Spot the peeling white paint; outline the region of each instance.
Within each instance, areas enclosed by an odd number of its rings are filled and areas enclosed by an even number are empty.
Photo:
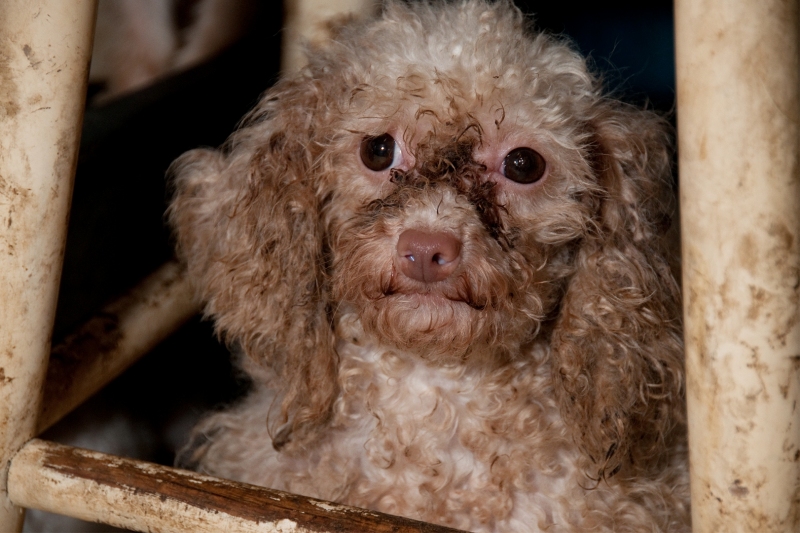
[[[277,533],[292,533],[297,531],[297,522],[287,519],[283,519],[278,522],[275,525]]]
[[[213,533],[310,533],[309,529],[293,518],[315,516],[318,524],[331,519],[331,531],[369,529],[379,525],[389,530],[397,527],[401,518],[293,495],[289,498],[272,497],[267,489],[223,480],[209,476],[123,458],[111,461],[107,454],[74,448],[33,438],[14,458],[8,480],[10,498],[17,505],[138,531]],[[200,491],[206,490],[210,499],[188,500],[178,495],[188,481],[197,484]],[[116,462],[122,470],[116,479],[103,475],[102,468]],[[251,505],[226,505],[242,494]],[[161,483],[154,489],[153,480],[147,478],[155,473]],[[290,503],[272,506],[266,500],[284,502]],[[219,492],[223,486],[233,491],[226,494]],[[428,525],[430,532],[439,531],[438,526]],[[276,513],[287,518],[274,519]]]
[[[314,502],[314,505],[324,510],[329,511],[344,511],[348,510],[347,508],[339,505],[334,505],[323,502]]]
[[[20,530],[22,514],[8,499],[4,482],[9,462],[14,452],[35,434],[42,385],[44,380],[59,284],[74,170],[76,164],[81,120],[85,99],[95,6],[94,0],[77,0],[70,2],[59,0],[1,0],[0,5],[0,149],[0,301],[0,451],[0,531],[11,532]]]
[[[682,243],[693,530],[697,533],[731,532],[792,533],[800,530],[800,425],[793,408],[800,399],[800,282],[800,78],[800,1],[766,0],[755,2],[719,0],[677,0],[675,6]]]

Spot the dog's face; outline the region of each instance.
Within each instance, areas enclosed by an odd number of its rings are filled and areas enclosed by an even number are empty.
[[[367,332],[378,342],[414,352],[430,361],[468,358],[476,353],[506,358],[540,331],[541,322],[552,317],[570,270],[575,244],[587,233],[593,214],[592,195],[599,187],[592,157],[599,147],[591,123],[597,97],[593,81],[580,57],[565,46],[541,35],[532,39],[519,31],[523,20],[508,6],[473,3],[419,14],[391,5],[388,16],[361,33],[354,44],[346,30],[327,53],[326,61],[342,62],[335,69],[326,64],[326,80],[315,93],[324,100],[314,127],[312,178],[326,197],[322,210],[325,238],[328,242],[332,297],[337,309],[355,310]],[[464,24],[463,32],[428,32],[426,17]]]
[[[193,151],[175,163],[176,196],[170,211],[182,253],[221,334],[271,371],[284,394],[275,426],[284,425],[274,445],[304,439],[324,425],[337,392],[338,353],[337,318],[356,316],[373,343],[411,352],[431,362],[455,364],[479,356],[498,363],[525,356],[524,343],[548,342],[555,393],[580,445],[602,473],[615,470],[632,457],[651,457],[681,412],[682,374],[678,291],[657,241],[669,208],[669,143],[660,118],[605,99],[581,56],[551,37],[528,33],[523,16],[509,3],[474,0],[450,4],[389,4],[381,19],[343,27],[327,50],[314,52],[304,73],[280,81],[265,96],[222,151]]]
[[[324,210],[332,260],[333,300],[353,305],[365,328],[377,341],[416,353],[429,360],[451,360],[489,351],[504,358],[535,336],[543,319],[550,318],[564,287],[576,241],[585,234],[591,214],[587,195],[598,188],[589,159],[591,137],[579,121],[557,117],[542,103],[546,98],[544,86],[515,78],[520,64],[502,64],[497,71],[469,75],[440,67],[419,68],[377,85],[363,86],[332,130],[338,132],[336,158],[329,175],[320,176],[331,197]],[[411,78],[418,87],[412,92],[405,86]],[[384,117],[386,100],[393,104]]]

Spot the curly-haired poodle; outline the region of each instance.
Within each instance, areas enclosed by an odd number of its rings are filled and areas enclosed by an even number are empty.
[[[255,385],[246,400],[199,423],[182,462],[215,475],[474,531],[621,532],[689,531],[689,515],[679,291],[661,243],[672,211],[669,133],[659,117],[606,98],[581,57],[562,41],[529,31],[529,23],[509,1],[465,0],[447,4],[389,2],[377,20],[344,24],[324,50],[310,50],[310,65],[271,88],[221,150],[189,151],[173,167],[176,191],[170,214],[180,250],[219,333],[234,349]]]

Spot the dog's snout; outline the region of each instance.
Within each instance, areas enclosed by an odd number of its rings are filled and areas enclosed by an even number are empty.
[[[441,232],[432,233],[410,229],[404,231],[399,238],[397,246],[398,265],[401,272],[408,277],[414,280],[429,283],[445,280],[455,271],[460,261],[462,242],[452,234]]]

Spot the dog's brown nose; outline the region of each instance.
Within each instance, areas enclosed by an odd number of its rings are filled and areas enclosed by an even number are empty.
[[[399,267],[402,273],[412,279],[423,282],[430,283],[444,280],[454,272],[459,263],[462,244],[460,240],[450,234],[441,232],[433,233],[410,229],[405,231],[400,235],[397,246],[397,252]]]

